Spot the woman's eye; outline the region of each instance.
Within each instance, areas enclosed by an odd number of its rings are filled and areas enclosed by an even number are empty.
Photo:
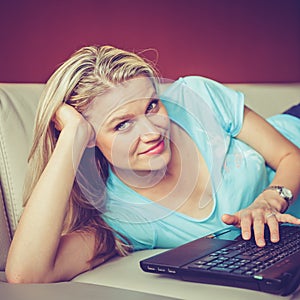
[[[126,121],[124,121],[118,124],[115,128],[116,131],[121,131],[125,130],[129,128],[132,122],[128,120]]]
[[[156,111],[155,110],[158,106],[158,104],[159,100],[157,99],[155,99],[151,101],[146,110],[146,113],[151,113],[152,111]]]

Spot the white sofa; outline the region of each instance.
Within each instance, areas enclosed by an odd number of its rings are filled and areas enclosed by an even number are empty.
[[[13,285],[5,283],[5,265],[8,249],[22,209],[22,188],[25,172],[27,154],[31,144],[34,116],[39,97],[44,85],[40,84],[31,84],[1,83],[0,89],[0,235],[0,299],[18,299],[30,299],[41,299],[36,295],[42,295],[44,299],[61,299],[84,299],[98,299],[102,294],[104,299],[115,299],[120,298],[127,299],[168,299],[164,297],[184,299],[205,299],[209,298],[237,300],[244,299],[270,299],[270,295],[265,293],[228,287],[186,282],[171,278],[145,273],[139,268],[139,260],[160,251],[165,251],[160,249],[137,252],[123,258],[115,258],[93,270],[82,274],[73,279],[72,282],[46,285]],[[266,117],[283,111],[291,106],[300,102],[300,83],[295,84],[227,84],[232,88],[242,91],[246,96],[246,104],[260,114]],[[300,293],[297,292],[286,299],[300,299]],[[272,299],[283,299],[279,296],[272,296]]]

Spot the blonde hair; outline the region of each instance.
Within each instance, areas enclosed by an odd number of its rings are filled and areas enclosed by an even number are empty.
[[[91,46],[82,48],[76,52],[54,72],[48,81],[40,100],[35,121],[35,128],[32,148],[29,157],[29,165],[24,194],[24,204],[25,206],[35,186],[47,164],[55,147],[58,136],[54,125],[51,120],[59,106],[64,102],[72,106],[81,113],[94,98],[116,85],[139,75],[145,75],[152,79],[157,77],[157,73],[151,64],[137,55],[111,46]],[[83,191],[81,187],[75,178],[70,196],[69,207],[64,224],[64,233],[80,230],[87,231],[92,230],[96,231],[96,243],[94,257],[96,259],[116,251],[121,255],[127,254],[128,246],[118,238],[116,232],[104,222],[98,209],[91,202]],[[95,164],[99,175],[105,184],[108,174],[108,163],[98,148],[95,148],[94,162],[90,162],[83,154],[84,163],[88,169],[91,164]],[[87,149],[85,152],[91,151]]]

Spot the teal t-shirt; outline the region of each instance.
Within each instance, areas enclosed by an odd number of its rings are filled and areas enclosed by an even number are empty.
[[[106,222],[118,232],[127,237],[135,250],[158,248],[172,248],[227,226],[221,220],[221,216],[225,213],[232,214],[250,205],[253,201],[270,182],[275,174],[273,170],[266,165],[262,156],[247,145],[235,138],[242,126],[243,119],[244,95],[221,84],[209,79],[197,76],[189,76],[175,81],[160,97],[167,109],[170,119],[184,129],[191,137],[198,147],[205,160],[210,172],[212,179],[214,205],[211,213],[207,218],[199,220],[169,209],[138,194],[123,183],[110,171],[107,183],[107,197],[106,210],[103,215]],[[278,115],[267,120],[300,148],[300,122],[298,118],[288,115]],[[300,200],[289,208],[289,212],[300,217]]]

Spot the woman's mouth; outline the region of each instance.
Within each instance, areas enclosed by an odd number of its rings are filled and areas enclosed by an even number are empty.
[[[165,143],[163,139],[162,141],[161,141],[155,145],[144,152],[140,153],[142,154],[149,155],[156,155],[160,154],[164,151],[165,147]]]

